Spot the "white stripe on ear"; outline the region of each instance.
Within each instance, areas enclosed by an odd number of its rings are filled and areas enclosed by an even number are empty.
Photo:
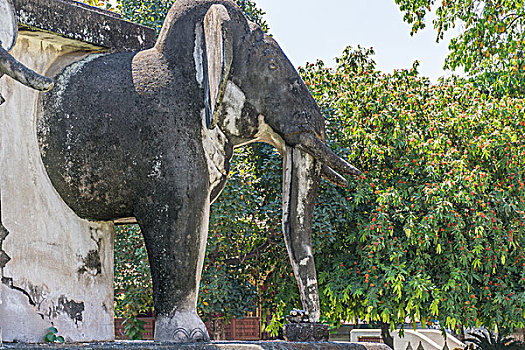
[[[222,5],[215,4],[210,7],[203,20],[204,45],[203,55],[204,67],[204,96],[206,112],[206,124],[208,128],[214,128],[221,110],[222,100],[233,58],[232,31],[229,25],[230,17],[226,8]]]
[[[203,86],[204,77],[203,58],[203,27],[201,23],[197,23],[195,30],[195,41],[194,52],[193,54],[195,63],[196,73],[196,79],[201,89]]]

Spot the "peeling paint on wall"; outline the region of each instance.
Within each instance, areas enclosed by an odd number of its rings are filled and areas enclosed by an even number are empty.
[[[81,274],[87,273],[92,275],[94,276],[99,274],[102,272],[102,268],[100,258],[99,251],[97,250],[91,250],[87,253],[89,254],[83,258],[83,263],[84,263],[82,267],[78,269],[78,273]]]
[[[62,313],[60,312],[67,314],[78,326],[78,322],[82,322],[83,318],[83,314],[85,307],[83,302],[77,302],[73,300],[69,300],[64,296],[60,296],[58,300],[58,304],[56,310],[57,313]]]

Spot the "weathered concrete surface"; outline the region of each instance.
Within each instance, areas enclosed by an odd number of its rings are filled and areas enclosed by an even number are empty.
[[[0,81],[0,92],[6,99],[6,103],[0,107],[0,164],[1,220],[4,227],[0,233],[0,325],[4,341],[42,342],[48,327],[55,325],[69,341],[110,340],[114,338],[113,327],[113,223],[89,222],[78,218],[60,198],[52,186],[42,164],[36,139],[35,120],[38,93],[11,79],[5,78]],[[78,54],[73,41],[64,39],[53,42],[45,41],[37,33],[21,31],[11,54],[23,63],[33,68],[38,72],[45,72],[51,66],[63,66],[84,56],[83,48]]]
[[[4,344],[5,349],[20,349],[35,350],[58,349],[85,350],[117,350],[121,349],[144,350],[392,350],[384,344],[372,343],[354,343],[332,342],[294,342],[273,341],[245,342],[236,341],[226,342],[202,343],[192,343],[179,344],[127,341],[129,342],[100,343],[88,344],[43,345],[11,344]]]
[[[40,31],[43,30],[82,42],[111,49],[111,51],[134,51],[152,47],[155,42],[155,31],[147,27],[131,23],[121,19],[118,15],[70,0],[13,0],[14,5],[20,24]]]

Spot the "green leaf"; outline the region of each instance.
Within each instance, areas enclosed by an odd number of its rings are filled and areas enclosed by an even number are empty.
[[[45,339],[46,342],[50,342],[51,343],[55,342],[56,338],[57,339],[56,335],[52,333],[47,333],[49,334],[46,334],[44,339]]]

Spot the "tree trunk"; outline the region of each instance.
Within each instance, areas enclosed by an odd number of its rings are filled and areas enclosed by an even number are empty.
[[[389,328],[390,330],[390,325],[387,323],[381,323],[381,335],[383,342],[391,348],[394,349],[394,343],[393,338],[390,333]]]

